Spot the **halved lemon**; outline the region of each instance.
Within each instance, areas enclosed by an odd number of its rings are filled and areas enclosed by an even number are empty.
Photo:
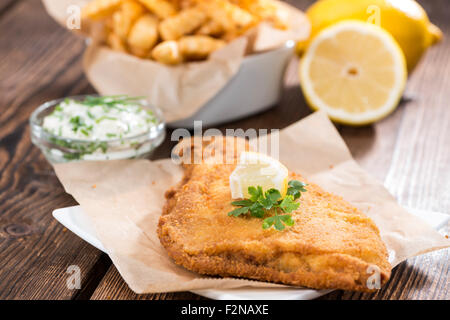
[[[353,125],[362,125],[374,122],[386,116],[396,108],[403,92],[407,77],[407,72],[404,54],[393,37],[389,33],[377,26],[367,23],[354,20],[346,20],[333,25],[321,31],[313,40],[307,49],[300,63],[300,81],[303,93],[310,107],[315,110],[324,110],[332,120],[341,123]]]
[[[261,186],[264,192],[272,188],[279,190],[282,196],[286,195],[288,179],[288,169],[277,160],[264,154],[253,152],[242,152],[240,156],[239,163],[229,177],[230,181],[230,187],[233,199],[244,198],[250,198],[248,191],[248,187],[252,186],[255,187]]]

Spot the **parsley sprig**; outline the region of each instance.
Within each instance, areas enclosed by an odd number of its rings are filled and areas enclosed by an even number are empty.
[[[295,180],[291,180],[288,185],[286,196],[282,198],[280,191],[273,188],[264,192],[261,186],[254,187],[252,186],[248,188],[248,193],[251,195],[249,199],[234,201],[231,204],[235,206],[239,206],[239,208],[235,209],[228,213],[229,216],[238,217],[250,213],[251,216],[259,218],[263,218],[268,214],[273,213],[273,215],[264,219],[262,225],[263,229],[267,229],[273,226],[277,230],[281,231],[285,229],[285,226],[294,226],[294,221],[289,213],[297,209],[300,204],[294,200],[300,198],[302,192],[306,192],[305,183]]]

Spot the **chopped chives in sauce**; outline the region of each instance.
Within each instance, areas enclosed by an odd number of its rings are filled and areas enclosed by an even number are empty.
[[[105,97],[88,97],[81,101],[70,99],[66,99],[54,108],[53,112],[44,118],[43,127],[46,131],[61,138],[94,141],[100,141],[122,139],[139,135],[149,131],[152,127],[156,125],[156,118],[152,111],[142,107],[140,99],[126,96],[107,96]]]

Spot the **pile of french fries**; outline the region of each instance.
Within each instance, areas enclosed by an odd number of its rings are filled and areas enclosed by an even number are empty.
[[[288,29],[286,13],[274,0],[93,0],[82,8],[82,18],[91,20],[104,22],[105,34],[105,41],[112,49],[128,53],[143,59],[152,59],[164,64],[173,65],[188,61],[205,59],[214,51],[222,47],[227,43],[263,21],[271,23],[277,29]]]

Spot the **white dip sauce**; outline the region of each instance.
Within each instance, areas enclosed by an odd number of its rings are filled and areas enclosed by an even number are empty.
[[[57,148],[49,150],[53,157],[69,160],[104,160],[137,157],[150,151],[153,146],[147,136],[137,137],[138,136],[147,133],[158,124],[158,120],[151,110],[143,108],[139,98],[134,98],[122,96],[98,97],[92,96],[82,101],[67,99],[55,107],[53,112],[45,117],[42,125],[45,130],[56,137],[50,139],[54,144],[72,151],[65,153]],[[136,137],[131,139],[125,138]]]
[[[120,139],[139,135],[149,131],[155,125],[156,119],[152,111],[142,108],[136,100],[129,100],[125,97],[89,97],[82,101],[78,101],[70,99],[65,100],[55,107],[54,112],[44,118],[43,127],[45,130],[61,138],[94,141],[104,141]]]

